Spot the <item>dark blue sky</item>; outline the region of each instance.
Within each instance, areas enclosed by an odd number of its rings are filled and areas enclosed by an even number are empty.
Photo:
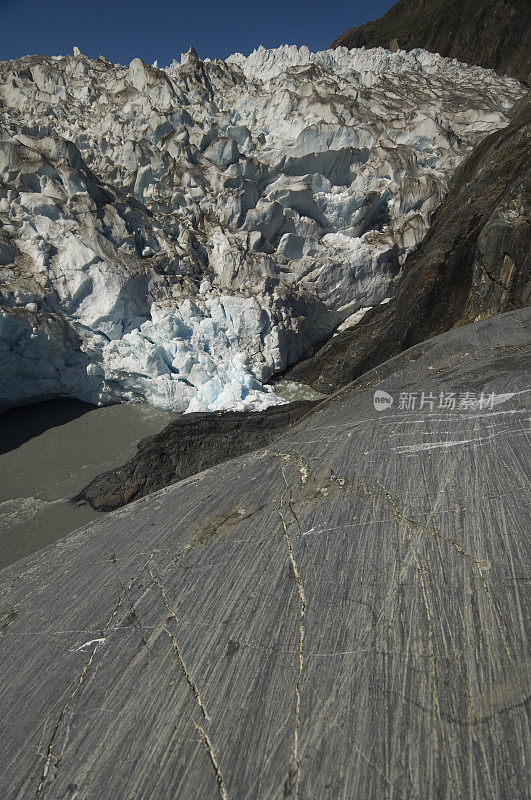
[[[354,2],[338,0],[234,0],[227,2],[212,0],[190,0],[186,2],[165,0],[29,0],[0,0],[0,61],[35,53],[54,55],[71,53],[74,44],[92,58],[101,54],[113,61],[126,64],[137,55],[150,63],[157,59],[160,66],[166,65],[192,44],[202,58],[225,57],[235,51],[247,53],[260,45],[275,47],[281,44],[305,44],[313,50],[325,49],[339,35],[348,29],[385,13],[393,4],[393,0],[377,0]]]

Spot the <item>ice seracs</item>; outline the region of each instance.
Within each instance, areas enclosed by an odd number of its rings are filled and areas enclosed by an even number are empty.
[[[355,314],[392,296],[394,278],[408,254],[424,236],[432,213],[444,196],[453,170],[484,135],[506,124],[508,111],[525,90],[517,81],[420,51],[390,53],[382,49],[312,53],[306,48],[286,47],[202,62],[193,48],[164,71],[135,58],[127,68],[87,57],[76,48],[73,56],[49,58],[34,55],[0,66],[0,406],[64,394],[97,403],[138,400],[177,410],[247,409],[282,402],[263,381],[308,354]]]

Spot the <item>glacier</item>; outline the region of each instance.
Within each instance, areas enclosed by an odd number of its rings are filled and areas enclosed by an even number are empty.
[[[526,90],[518,81],[422,51],[336,50],[313,53],[306,48],[286,47],[201,61],[193,49],[163,70],[135,58],[128,67],[86,57],[75,47],[73,56],[31,56],[0,64],[0,407],[67,395],[97,404],[138,401],[177,411],[246,410],[284,402],[265,382],[309,354],[341,328],[358,320],[364,310],[392,298],[394,281],[408,255],[424,237],[433,213],[447,193],[453,171],[483,137],[507,124],[509,111]]]

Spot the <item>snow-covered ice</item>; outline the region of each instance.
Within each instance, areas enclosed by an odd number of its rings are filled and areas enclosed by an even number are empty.
[[[32,56],[0,65],[0,406],[64,394],[100,404],[141,400],[176,411],[261,408],[283,401],[263,382],[303,357],[341,326],[357,322],[363,311],[392,297],[395,274],[426,232],[431,215],[446,194],[452,172],[483,136],[507,123],[507,113],[525,90],[517,81],[421,51],[390,53],[382,49],[312,53],[306,48],[286,47],[202,62],[193,50],[164,70],[135,59],[126,67],[80,54],[51,58]]]

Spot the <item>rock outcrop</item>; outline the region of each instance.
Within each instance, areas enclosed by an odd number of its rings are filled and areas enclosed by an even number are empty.
[[[467,67],[425,52],[400,53],[335,50],[319,53],[288,47],[202,63],[193,51],[163,71],[134,59],[128,68],[76,54],[66,57],[29,56],[0,66],[0,407],[62,395],[100,404],[137,399],[179,411],[258,408],[281,402],[263,381],[311,353],[358,309],[379,304],[393,293],[393,279],[407,256],[423,240],[433,212],[447,192],[450,174],[484,136],[507,124],[510,108],[523,94],[522,84],[475,67]]]
[[[476,64],[493,69],[504,75],[511,75],[529,84],[531,64],[531,9],[527,0],[400,0],[382,17],[350,30],[335,40],[331,47],[366,48],[380,47],[409,50],[420,48],[471,64]]]
[[[315,406],[315,402],[307,401],[269,408],[263,411],[195,413],[183,416],[172,422],[162,431],[139,442],[137,454],[124,465],[98,476],[74,498],[74,503],[87,502],[97,511],[109,511],[227,460],[260,448],[277,438]]]
[[[529,485],[525,467],[528,452],[530,311],[518,310],[453,330],[405,352],[322,403],[281,440],[142,499],[0,573],[0,797],[12,800],[123,798],[170,800],[273,798],[422,798],[426,800],[512,800],[525,794],[528,776],[529,729],[525,706],[529,693],[525,624],[531,612],[528,576]],[[373,390],[386,391],[395,401],[383,413],[373,407]]]
[[[407,259],[396,287],[396,295],[388,305],[368,311],[356,325],[341,332],[311,358],[297,365],[290,373],[291,378],[311,385],[323,393],[330,393],[408,347],[455,326],[529,304],[531,299],[531,209],[529,201],[531,138],[530,134],[531,104],[526,99],[515,108],[510,126],[486,138],[454,175],[449,194],[434,216],[431,227],[416,252]]]

